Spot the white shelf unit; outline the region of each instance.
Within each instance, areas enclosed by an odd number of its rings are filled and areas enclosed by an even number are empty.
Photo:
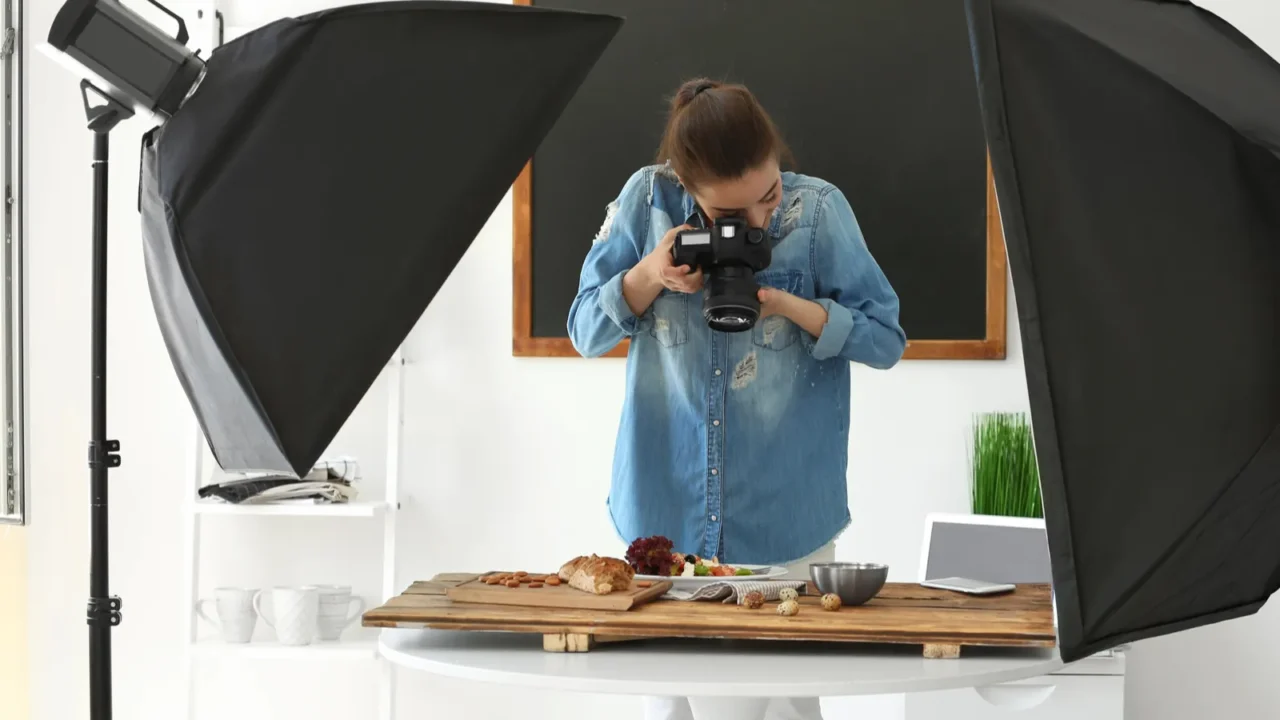
[[[274,516],[345,517],[375,517],[382,513],[388,506],[386,502],[379,501],[373,502],[361,501],[338,504],[287,504],[238,505],[220,502],[195,501],[191,510],[198,515]]]
[[[187,614],[184,671],[187,719],[194,718],[194,663],[202,661],[235,660],[287,660],[325,662],[375,662],[379,664],[379,720],[395,720],[395,667],[379,654],[376,640],[320,642],[298,647],[258,641],[245,644],[229,644],[216,639],[201,640],[198,633],[200,620],[195,608],[200,599],[201,529],[206,518],[219,523],[219,516],[313,518],[315,522],[381,522],[383,545],[379,605],[396,595],[396,533],[402,448],[405,358],[399,349],[387,366],[387,391],[385,499],[380,501],[361,501],[332,505],[279,504],[275,505],[237,505],[199,500],[195,491],[207,476],[207,446],[198,427],[193,428],[187,463],[192,486],[184,507],[185,523],[184,599]]]
[[[403,423],[404,384],[403,373],[406,362],[401,348],[388,362],[385,493],[383,501],[359,501],[341,505],[235,505],[199,501],[194,489],[206,478],[208,451],[201,432],[192,417],[191,441],[188,448],[187,473],[194,485],[184,504],[184,561],[183,590],[186,609],[184,667],[185,714],[188,719],[195,717],[193,686],[196,662],[210,662],[276,660],[345,663],[378,663],[378,720],[395,720],[395,667],[379,654],[376,640],[321,642],[301,647],[282,646],[278,643],[257,641],[245,644],[228,644],[216,639],[202,641],[198,635],[200,620],[195,611],[200,597],[201,530],[205,521],[215,524],[235,521],[226,516],[254,517],[256,522],[274,522],[273,518],[310,518],[303,522],[344,523],[380,522],[382,531],[382,557],[379,605],[394,596],[398,590],[396,578],[396,536]],[[229,24],[220,12],[221,0],[166,0],[166,5],[186,19],[192,37],[188,46],[207,58],[216,46],[234,39],[254,28]]]
[[[234,660],[250,659],[289,660],[376,660],[379,656],[377,641],[329,642],[300,647],[283,645],[275,642],[255,642],[244,644],[230,644],[215,640],[195,643],[191,649],[197,658],[222,658]]]

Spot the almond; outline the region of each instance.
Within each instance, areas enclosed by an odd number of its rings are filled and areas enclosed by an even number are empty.
[[[505,582],[505,586],[509,588],[518,588],[521,583],[517,580],[513,579]]]
[[[546,584],[552,586],[557,586],[561,584],[561,579],[557,576],[551,576],[546,579]]]
[[[529,583],[529,587],[532,588],[540,588],[544,585],[543,584],[542,582],[534,581]]]
[[[642,588],[648,588],[652,586],[652,581],[642,580],[636,582],[637,587]]]

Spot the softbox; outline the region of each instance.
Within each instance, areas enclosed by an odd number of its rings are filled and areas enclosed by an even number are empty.
[[[1055,588],[1061,655],[1067,662],[1116,645],[1253,613],[1276,591],[1280,577],[1280,351],[1280,65],[1226,22],[1185,1],[1158,0],[966,0],[984,119],[1018,307]]]
[[[215,458],[225,470],[309,471],[428,305],[621,25],[619,17],[483,3],[444,1],[357,5],[274,22],[214,50],[196,93],[143,143],[140,197],[148,281],[164,341]]]

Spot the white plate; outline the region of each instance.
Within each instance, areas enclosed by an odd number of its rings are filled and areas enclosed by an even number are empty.
[[[653,575],[635,575],[636,580],[656,581],[669,580],[673,582],[673,589],[680,590],[695,590],[706,585],[721,582],[736,582],[770,580],[775,580],[783,577],[789,572],[785,567],[775,566],[741,565],[734,566],[752,570],[754,574],[743,576],[719,576],[665,577]]]

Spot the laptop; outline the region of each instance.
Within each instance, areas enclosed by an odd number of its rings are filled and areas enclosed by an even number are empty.
[[[1052,572],[1044,521],[1040,519],[964,514],[932,513],[926,517],[919,570],[919,581],[958,577],[993,583],[1052,583]],[[1093,655],[1094,660],[1115,657],[1125,646]],[[1121,665],[1115,668],[1094,668],[1094,672],[1123,674]]]
[[[935,580],[948,577],[960,577],[992,583],[1050,583],[1052,579],[1051,566],[1044,520],[974,515],[930,514],[926,519],[920,570],[920,581]]]

